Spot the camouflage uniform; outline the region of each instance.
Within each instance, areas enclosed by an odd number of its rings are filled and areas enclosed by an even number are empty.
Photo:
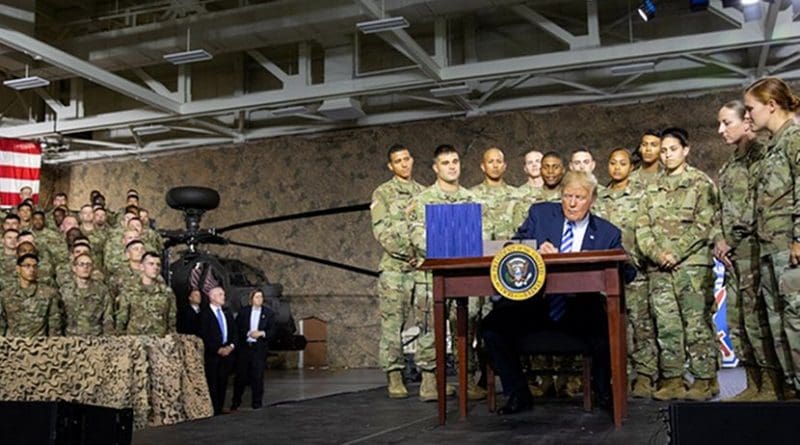
[[[89,287],[84,289],[79,288],[76,281],[72,279],[63,284],[59,290],[63,301],[66,318],[65,327],[65,335],[72,336],[92,336],[109,335],[113,333],[114,325],[112,299],[107,287],[103,284],[93,280],[89,281]]]
[[[800,268],[790,267],[789,248],[793,240],[800,239],[800,181],[795,180],[800,173],[800,126],[789,120],[768,142],[763,160],[758,163],[756,169],[756,230],[761,257],[760,266],[760,291],[765,303],[775,350],[787,383],[800,390]]]
[[[4,289],[13,285],[13,283],[17,281],[16,260],[15,254],[10,256],[4,255],[0,259],[0,289]]]
[[[688,165],[683,173],[673,176],[661,176],[657,183],[648,187],[640,203],[635,234],[637,244],[646,260],[644,266],[649,273],[651,306],[654,313],[662,376],[668,379],[683,377],[685,361],[689,362],[689,372],[697,379],[712,379],[716,376],[717,348],[711,323],[711,310],[713,305],[710,237],[717,207],[717,196],[713,184],[706,174]],[[677,259],[677,265],[670,271],[658,270],[659,257],[664,252],[673,254]]]
[[[634,190],[644,190],[648,186],[656,183],[661,175],[662,171],[660,167],[658,172],[654,173],[644,172],[641,167],[633,171],[629,176],[629,182],[628,187]]]
[[[444,192],[436,183],[424,190],[412,199],[407,212],[411,242],[415,255],[420,261],[426,257],[425,205],[430,204],[449,204],[475,202],[476,198],[472,192],[463,187],[454,192]],[[435,369],[435,360],[434,335],[432,323],[432,308],[433,304],[432,289],[432,277],[430,272],[425,272],[415,284],[415,317],[422,330],[418,340],[418,347],[415,360],[420,368],[425,371],[431,371]]]
[[[60,296],[57,290],[48,286],[33,284],[25,290],[16,281],[0,292],[0,335],[12,337],[61,336],[63,326],[62,321],[63,308]]]
[[[382,184],[373,192],[371,210],[373,233],[383,250],[379,267],[380,273],[377,285],[381,318],[381,335],[379,343],[379,363],[385,372],[405,369],[401,335],[409,315],[414,287],[415,275],[419,274],[408,262],[413,256],[407,223],[405,219],[405,211],[413,197],[425,188],[415,181],[404,181],[395,177]]]
[[[162,336],[176,331],[176,307],[175,296],[172,290],[162,282],[157,282],[151,285],[144,285],[139,281],[123,289],[119,297],[116,315],[116,332],[122,335],[145,335]]]
[[[54,281],[57,287],[61,288],[61,287],[74,280],[74,274],[72,268],[73,264],[71,259],[69,262],[60,264],[55,268],[55,277]],[[92,280],[101,283],[105,283],[105,275],[99,270],[93,268],[91,276]]]
[[[513,202],[511,210],[512,213],[511,220],[515,233],[527,218],[530,207],[534,204],[540,202],[559,202],[561,199],[561,186],[554,189],[548,189],[545,187],[535,187],[526,182],[517,188],[512,198]]]
[[[734,268],[726,271],[727,321],[734,347],[744,365],[778,369],[769,334],[769,325],[764,302],[758,295],[758,262],[759,252],[757,240],[754,235],[755,229],[755,206],[753,190],[756,178],[754,168],[764,154],[764,145],[758,141],[752,141],[741,153],[739,149],[719,171],[720,202],[721,206],[713,238],[715,242],[724,239],[734,251]]]
[[[84,232],[91,246],[92,257],[94,261],[94,266],[95,270],[105,271],[104,252],[107,240],[107,231],[94,228],[96,229]]]
[[[625,299],[628,316],[628,353],[632,369],[635,373],[647,376],[655,381],[658,373],[658,353],[654,320],[648,291],[649,282],[643,267],[644,258],[636,243],[635,231],[638,216],[637,211],[644,189],[631,187],[630,180],[625,190],[615,191],[608,187],[598,192],[598,199],[592,210],[598,215],[609,220],[622,231],[622,243],[638,273],[634,281],[625,285]]]

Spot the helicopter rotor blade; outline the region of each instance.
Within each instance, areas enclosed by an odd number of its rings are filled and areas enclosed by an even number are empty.
[[[265,218],[243,222],[216,229],[214,233],[221,234],[230,231],[257,225],[286,221],[296,219],[347,213],[364,211],[369,209],[371,203],[362,203],[362,204],[310,211],[292,214]]]
[[[333,267],[356,273],[375,277],[379,277],[379,272],[355,266],[337,262],[325,259],[280,249],[240,242],[232,240],[228,240],[228,244],[233,245],[250,248],[292,257]]]

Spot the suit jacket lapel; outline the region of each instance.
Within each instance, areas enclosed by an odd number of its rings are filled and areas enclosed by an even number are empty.
[[[563,212],[559,206],[555,211],[554,214],[556,222],[551,228],[550,239],[555,248],[560,250],[564,226],[564,217]]]
[[[597,234],[597,228],[596,221],[594,215],[590,214],[588,224],[586,231],[584,235],[583,242],[581,248],[582,251],[591,250],[596,250]]]

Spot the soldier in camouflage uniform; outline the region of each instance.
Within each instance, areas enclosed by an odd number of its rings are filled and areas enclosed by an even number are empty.
[[[39,259],[37,274],[37,279],[38,283],[53,287],[58,287],[55,283],[53,279],[54,268],[52,263],[46,250],[40,250],[36,244],[34,235],[31,232],[23,231],[18,238],[16,253],[16,259],[26,253],[31,253],[36,254]]]
[[[128,260],[125,250],[126,246],[133,240],[141,240],[139,233],[133,230],[122,232],[117,238],[110,238],[106,244],[106,249],[104,253],[105,263],[108,274],[112,275],[116,274],[117,270],[127,268]]]
[[[583,147],[572,152],[570,156],[569,170],[574,171],[578,171],[593,174],[596,167],[596,163],[590,149]],[[604,191],[605,187],[601,184],[598,184],[597,193]]]
[[[714,254],[726,266],[727,322],[734,348],[746,370],[747,388],[730,401],[768,401],[777,399],[776,389],[782,388],[775,372],[780,369],[769,334],[769,325],[764,303],[758,294],[758,243],[755,235],[754,167],[763,156],[764,146],[745,120],[745,107],[740,101],[733,101],[724,105],[718,112],[719,131],[726,143],[736,146],[735,152],[719,171],[720,207],[713,237],[715,245]]]
[[[75,240],[70,250],[70,262],[57,265],[55,269],[55,282],[59,288],[65,285],[65,284],[74,280],[74,260],[80,255],[92,255],[92,248],[88,239],[82,237]],[[105,282],[105,277],[102,272],[94,268],[94,260],[92,264],[91,276],[94,281],[99,282]]]
[[[433,169],[437,177],[436,182],[413,198],[407,212],[412,245],[415,257],[420,261],[426,257],[426,239],[425,208],[426,204],[438,204],[475,202],[476,198],[472,192],[459,185],[460,169],[460,157],[454,147],[445,144],[437,147],[434,153]],[[430,272],[426,272],[424,281],[416,283],[415,298],[415,314],[417,322],[422,328],[422,332],[418,338],[418,349],[415,359],[422,372],[422,383],[420,387],[420,398],[424,401],[437,400],[438,394],[434,372],[436,363],[432,317],[433,298],[432,293],[432,280]]]
[[[18,242],[18,236],[19,232],[15,229],[9,228],[3,232],[3,251],[2,260],[0,260],[0,290],[9,286],[17,279],[17,262],[16,249]]]
[[[142,335],[163,336],[167,334],[176,332],[176,305],[175,296],[171,288],[158,278],[161,271],[161,262],[159,254],[155,252],[146,252],[143,257],[141,263],[142,272],[141,279],[133,284],[123,289],[119,298],[116,316],[116,332],[121,335]]]
[[[484,181],[469,190],[474,193],[477,202],[481,203],[482,213],[482,240],[500,240],[509,239],[515,234],[516,229],[508,216],[515,202],[513,198],[516,189],[505,182],[503,178],[507,168],[504,154],[499,148],[493,147],[486,150],[483,154],[480,167],[484,174]],[[486,301],[485,297],[475,297],[469,299],[468,304],[470,339],[478,335],[479,320],[487,314],[491,307]],[[467,391],[469,400],[479,400],[485,398],[486,394],[485,390],[476,384],[472,376],[477,369],[477,361],[469,341],[468,367],[470,374]],[[451,320],[451,325],[455,327],[455,320]]]
[[[561,181],[565,173],[565,170],[563,161],[558,153],[551,151],[543,156],[541,162],[541,174],[543,181],[543,186],[538,189],[526,183],[518,188],[514,198],[516,202],[513,206],[512,211],[512,225],[517,229],[520,227],[527,217],[531,205],[535,203],[544,201],[551,202],[560,202],[561,198]]]
[[[108,276],[107,282],[110,292],[115,298],[120,295],[122,289],[129,287],[141,280],[141,259],[146,252],[146,248],[142,241],[135,239],[126,244],[125,250],[127,261],[125,265],[113,270],[113,273]],[[160,274],[156,279],[162,281]]]
[[[381,318],[381,335],[379,343],[379,362],[388,379],[388,393],[390,398],[407,398],[408,392],[403,381],[402,371],[405,367],[401,334],[409,318],[415,279],[415,275],[419,274],[414,267],[416,262],[411,246],[405,212],[412,198],[425,188],[412,179],[414,159],[406,147],[398,144],[389,147],[387,168],[393,173],[392,179],[380,185],[373,193],[370,209],[372,221],[373,233],[383,250],[379,267],[380,271],[377,288]]]
[[[92,278],[93,260],[86,252],[78,255],[72,261],[73,278],[61,285],[60,293],[64,306],[65,318],[65,335],[72,336],[96,336],[112,334],[114,327],[112,298],[106,286],[101,282],[96,281]]]
[[[82,232],[90,242],[92,249],[94,261],[93,269],[101,271],[105,270],[103,253],[107,237],[107,232],[94,226],[94,210],[91,205],[87,204],[82,206],[79,212],[80,228]]]
[[[653,397],[658,400],[687,399],[692,400],[709,400],[712,396],[717,364],[717,346],[711,324],[713,300],[712,287],[713,283],[710,238],[717,207],[717,193],[711,180],[702,172],[688,165],[686,159],[689,153],[688,137],[684,129],[670,128],[662,133],[661,159],[666,172],[656,183],[647,188],[640,204],[635,234],[637,244],[645,259],[644,266],[648,272],[651,306],[654,312],[658,344],[660,348],[660,368],[662,380]],[[684,365],[688,360],[688,371],[695,379],[688,389],[683,384]]]
[[[641,398],[651,398],[658,375],[658,353],[655,328],[648,290],[649,282],[642,266],[643,258],[636,244],[635,231],[638,216],[637,212],[644,190],[631,187],[630,176],[633,166],[631,155],[626,148],[617,148],[610,153],[608,164],[608,171],[612,180],[609,186],[598,193],[598,200],[594,207],[595,212],[600,216],[607,219],[622,231],[622,244],[637,271],[636,279],[625,285],[625,299],[628,317],[628,353],[629,363],[635,376],[631,396]]]
[[[800,126],[794,121],[795,113],[800,111],[800,100],[782,80],[775,78],[764,78],[753,83],[745,92],[744,103],[754,131],[766,129],[770,136],[763,159],[755,166],[756,230],[760,252],[760,291],[766,306],[775,351],[783,372],[784,385],[783,396],[788,399],[795,399],[800,388],[800,268],[796,267],[800,264],[800,183],[797,179],[800,174]]]
[[[643,190],[649,185],[655,183],[659,178],[661,171],[660,153],[661,147],[661,132],[657,130],[649,129],[644,132],[641,138],[638,150],[638,154],[641,161],[640,167],[633,171],[629,177],[630,187]]]
[[[37,274],[38,258],[33,254],[25,254],[17,259],[17,265],[18,279],[9,286],[0,291],[0,335],[11,337],[57,336],[62,334],[63,326],[63,308],[60,296],[56,289],[37,283]]]

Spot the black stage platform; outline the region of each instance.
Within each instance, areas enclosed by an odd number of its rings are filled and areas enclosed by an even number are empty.
[[[665,411],[669,404],[634,400],[629,403],[629,416],[621,431],[614,431],[609,413],[598,408],[591,413],[584,413],[580,400],[540,399],[532,411],[512,416],[502,417],[489,413],[485,401],[470,404],[470,418],[465,421],[458,420],[456,399],[451,399],[448,425],[441,427],[437,425],[435,403],[421,403],[414,397],[403,400],[391,400],[386,397],[385,387],[295,402],[281,402],[255,411],[247,409],[214,418],[165,427],[147,429],[134,434],[133,443],[165,445],[182,444],[256,444],[275,443],[328,444],[506,444],[663,444],[667,442]],[[418,385],[410,385],[410,392],[416,393]]]

